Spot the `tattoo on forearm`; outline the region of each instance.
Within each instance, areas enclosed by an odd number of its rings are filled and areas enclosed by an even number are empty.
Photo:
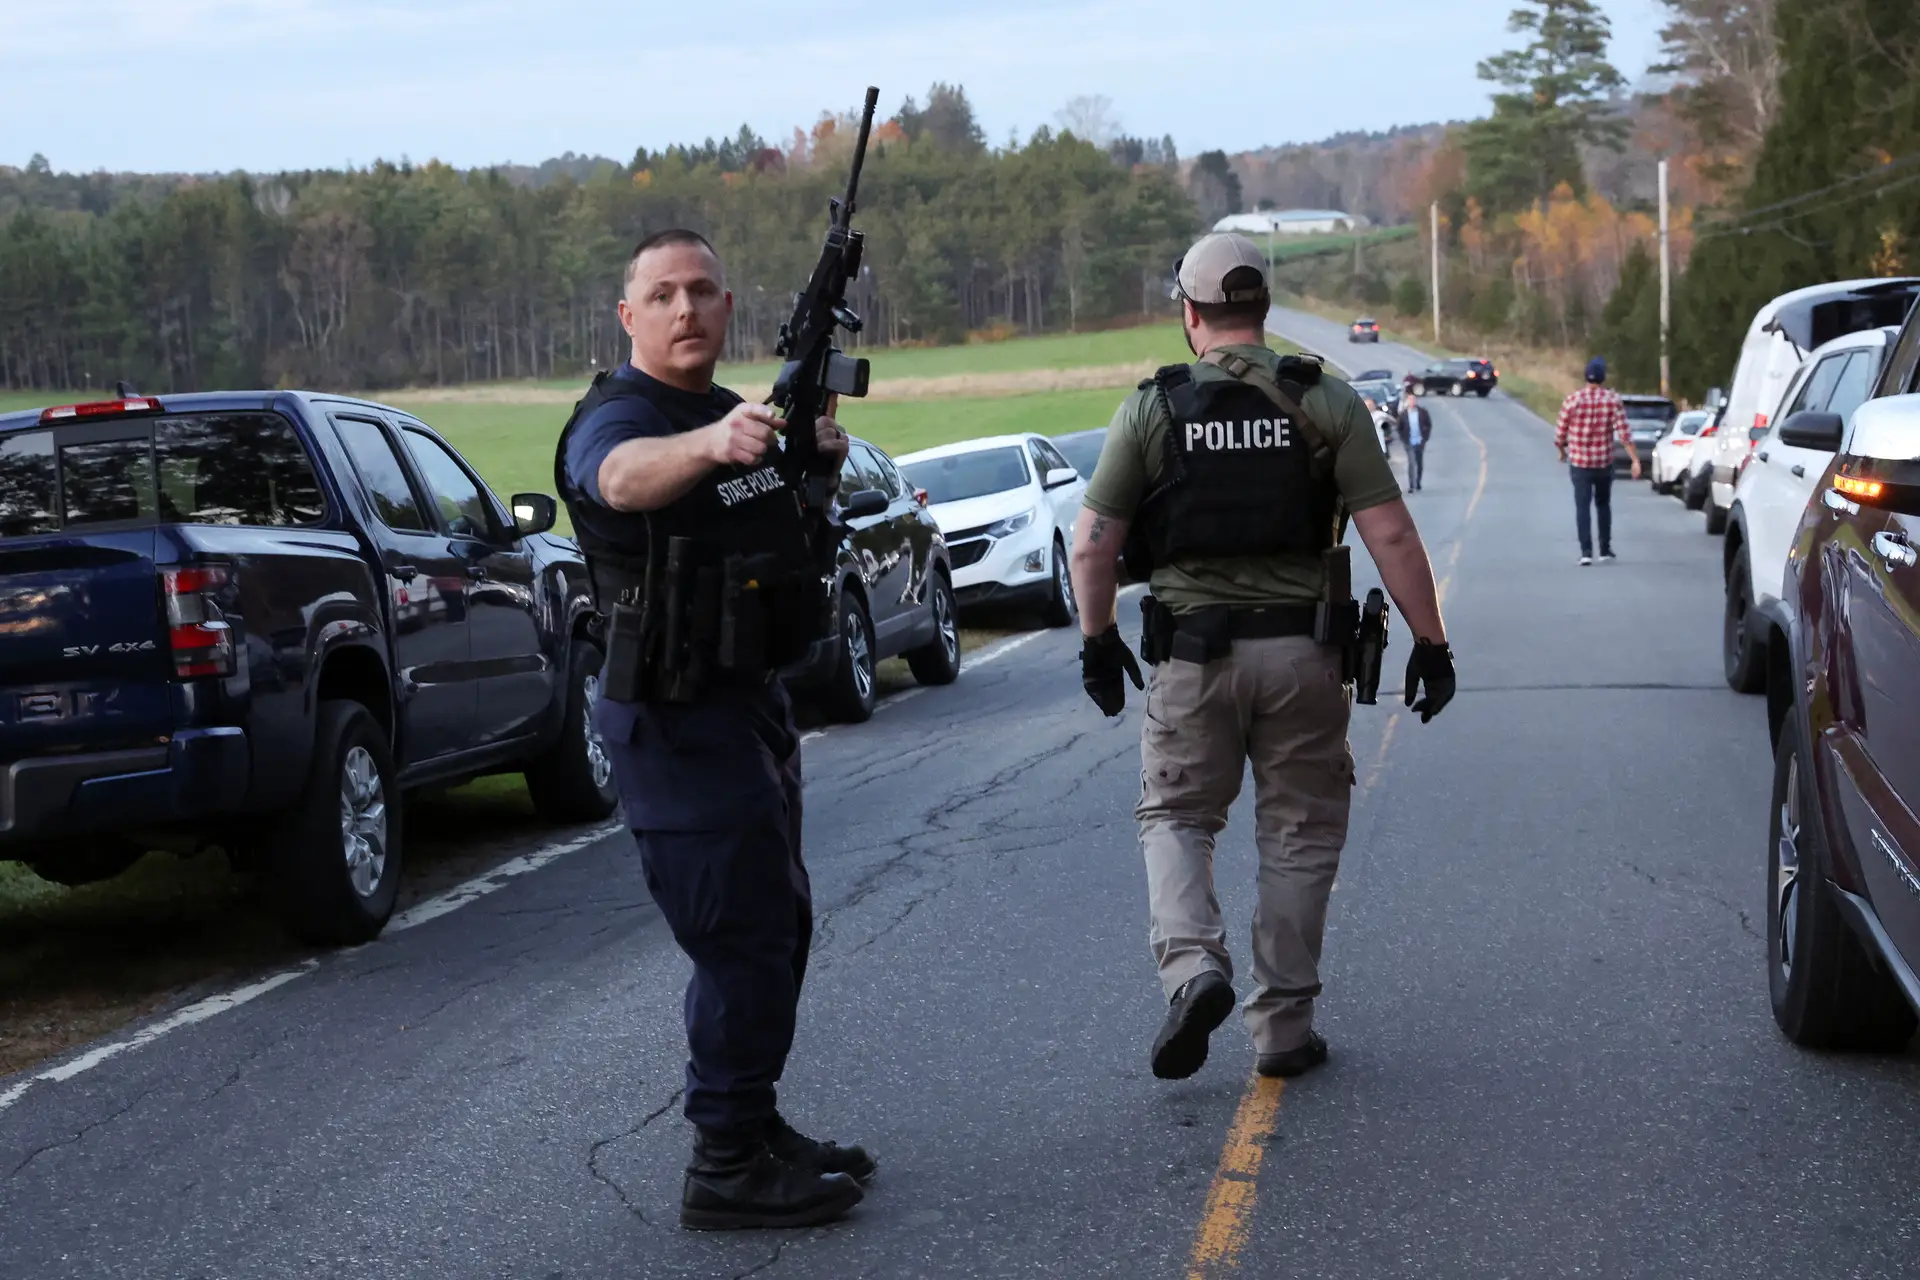
[[[1091,523],[1088,530],[1088,540],[1090,545],[1099,545],[1108,527],[1109,521],[1104,517],[1096,514]]]

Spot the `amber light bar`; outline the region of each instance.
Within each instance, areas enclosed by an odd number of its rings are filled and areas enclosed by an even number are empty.
[[[1835,475],[1833,482],[1835,488],[1850,497],[1869,500],[1877,499],[1882,495],[1884,487],[1881,481],[1867,480],[1845,475]]]

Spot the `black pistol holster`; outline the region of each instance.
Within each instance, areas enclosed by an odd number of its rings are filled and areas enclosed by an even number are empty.
[[[716,555],[693,538],[667,537],[663,555],[649,558],[644,582],[621,591],[609,614],[603,695],[617,701],[692,703],[717,686],[762,684],[770,673],[804,655],[817,632],[819,582],[809,573],[796,573],[772,553]]]

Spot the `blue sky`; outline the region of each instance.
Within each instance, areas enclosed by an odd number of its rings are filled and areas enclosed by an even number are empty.
[[[743,121],[771,137],[857,103],[867,82],[880,84],[886,111],[935,80],[964,83],[992,140],[1030,132],[1077,94],[1105,94],[1127,132],[1173,135],[1183,154],[1218,146],[1233,150],[1484,112],[1489,88],[1474,76],[1475,61],[1505,46],[1508,0],[1302,0],[1202,8],[1153,0],[949,0],[933,4],[719,0],[669,6],[636,0],[7,0],[0,50],[0,163],[22,164],[37,151],[65,170],[227,171],[363,165],[377,158],[441,159],[462,166],[502,161],[534,162],[569,150],[627,158],[633,150],[734,132]],[[1659,0],[1601,0],[1614,22],[1616,66],[1637,78],[1656,52]]]

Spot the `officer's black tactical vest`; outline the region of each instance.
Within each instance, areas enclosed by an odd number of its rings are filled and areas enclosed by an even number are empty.
[[[689,538],[695,545],[698,564],[717,568],[731,557],[753,557],[771,636],[765,650],[774,666],[799,656],[822,629],[825,596],[812,543],[822,532],[808,527],[797,492],[782,476],[773,452],[758,467],[717,467],[669,506],[650,512],[621,512],[591,500],[577,490],[565,472],[568,440],[576,425],[602,404],[623,397],[647,399],[645,391],[631,380],[602,371],[574,409],[556,445],[555,482],[585,557],[597,608],[605,615],[617,603],[638,605],[644,597],[650,560],[658,584],[669,538]],[[734,394],[718,388],[723,411],[742,401]]]
[[[1251,363],[1227,354],[1209,359],[1235,375],[1233,379],[1196,380],[1189,365],[1163,367],[1143,388],[1155,387],[1169,418],[1160,482],[1142,504],[1128,548],[1128,572],[1137,577],[1173,559],[1322,552],[1338,541],[1340,508],[1329,446],[1299,404],[1308,386],[1319,379],[1319,366],[1310,360],[1284,359],[1273,383],[1279,399],[1246,379]]]

